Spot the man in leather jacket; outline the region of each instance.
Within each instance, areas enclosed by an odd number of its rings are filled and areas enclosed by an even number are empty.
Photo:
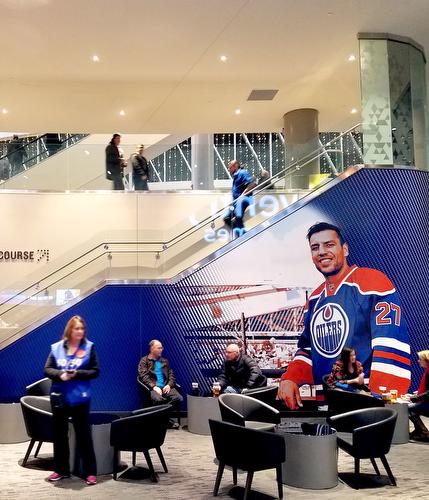
[[[225,361],[222,368],[221,373],[218,379],[221,387],[221,392],[226,393],[242,393],[244,389],[251,389],[266,386],[267,382],[266,378],[262,373],[255,360],[247,355],[241,352],[240,348],[236,342],[229,342],[226,347],[225,354]]]
[[[150,351],[148,355],[141,358],[138,368],[138,374],[139,378],[150,390],[150,395],[153,405],[169,403],[177,410],[180,408],[180,403],[184,399],[175,387],[175,378],[174,373],[170,366],[169,362],[166,358],[162,357],[163,347],[161,342],[154,339],[149,344]]]

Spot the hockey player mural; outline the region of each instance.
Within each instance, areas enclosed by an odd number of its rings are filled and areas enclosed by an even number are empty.
[[[396,289],[387,276],[379,270],[348,265],[347,260],[349,250],[339,228],[326,222],[320,222],[309,228],[307,235],[313,262],[319,272],[324,275],[326,281],[313,291],[309,297],[304,312],[304,330],[298,342],[298,349],[280,383],[278,396],[292,409],[296,409],[302,405],[298,386],[308,383],[316,385],[317,400],[323,400],[321,381],[323,375],[330,373],[332,366],[345,345],[356,349],[364,369],[365,379],[372,391],[379,392],[379,386],[385,386],[387,390],[397,389],[400,394],[406,393],[410,383],[410,347],[407,329]]]

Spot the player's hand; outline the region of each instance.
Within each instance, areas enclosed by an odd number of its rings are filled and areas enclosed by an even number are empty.
[[[163,395],[164,394],[168,394],[169,393],[171,389],[169,385],[168,384],[164,386],[162,390]]]
[[[284,401],[284,402],[291,410],[295,410],[302,406],[302,402],[300,397],[298,385],[294,382],[290,380],[282,380],[280,383],[278,393],[278,398]]]
[[[157,394],[162,395],[162,391],[160,387],[156,386],[153,389]]]

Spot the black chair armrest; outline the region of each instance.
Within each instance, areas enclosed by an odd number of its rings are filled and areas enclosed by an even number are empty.
[[[340,414],[333,416],[329,416],[327,419],[328,424],[335,428],[339,432],[347,432],[352,433],[356,428],[364,426],[362,424],[364,423],[362,419],[361,410],[356,410],[349,412]]]
[[[129,416],[134,415],[146,414],[156,412],[160,410],[160,409],[167,408],[171,409],[173,407],[169,404],[164,404],[166,405],[158,405],[140,409],[135,410],[131,412]]]

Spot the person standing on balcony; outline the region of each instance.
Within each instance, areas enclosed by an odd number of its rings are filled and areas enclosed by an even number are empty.
[[[44,372],[52,381],[51,396],[51,401],[53,416],[54,450],[54,463],[55,471],[46,479],[51,482],[55,482],[70,476],[68,431],[69,425],[69,419],[71,417],[75,431],[77,444],[82,458],[83,475],[88,485],[96,485],[96,461],[91,432],[89,417],[91,392],[90,387],[90,380],[96,378],[99,374],[99,367],[94,345],[87,338],[85,321],[79,316],[73,316],[66,324],[62,340],[52,345],[51,350],[46,362]]]
[[[123,170],[126,166],[126,161],[124,160],[122,148],[120,146],[121,138],[120,134],[115,133],[107,146],[105,151],[106,155],[106,179],[113,181],[113,190],[124,190],[123,174]]]
[[[144,156],[144,145],[142,144],[138,146],[138,147],[136,152],[131,155],[131,162],[133,170],[133,181],[135,190],[149,190],[148,185],[148,181],[150,180],[149,172],[150,174],[148,162]]]
[[[228,207],[228,211],[224,218],[224,221],[226,225],[232,228],[234,237],[240,237],[245,231],[243,219],[245,211],[253,202],[253,197],[251,193],[247,195],[256,185],[251,174],[246,169],[242,168],[238,160],[232,160],[228,165],[228,170],[233,179],[232,190],[233,203]]]
[[[61,147],[61,141],[58,133],[47,133],[45,136],[45,144],[50,157],[51,156],[55,154],[56,154]]]
[[[7,149],[7,154],[11,169],[10,170],[10,177],[14,176],[22,171],[23,163],[26,156],[24,145],[17,135],[14,135],[12,140],[9,143]]]

